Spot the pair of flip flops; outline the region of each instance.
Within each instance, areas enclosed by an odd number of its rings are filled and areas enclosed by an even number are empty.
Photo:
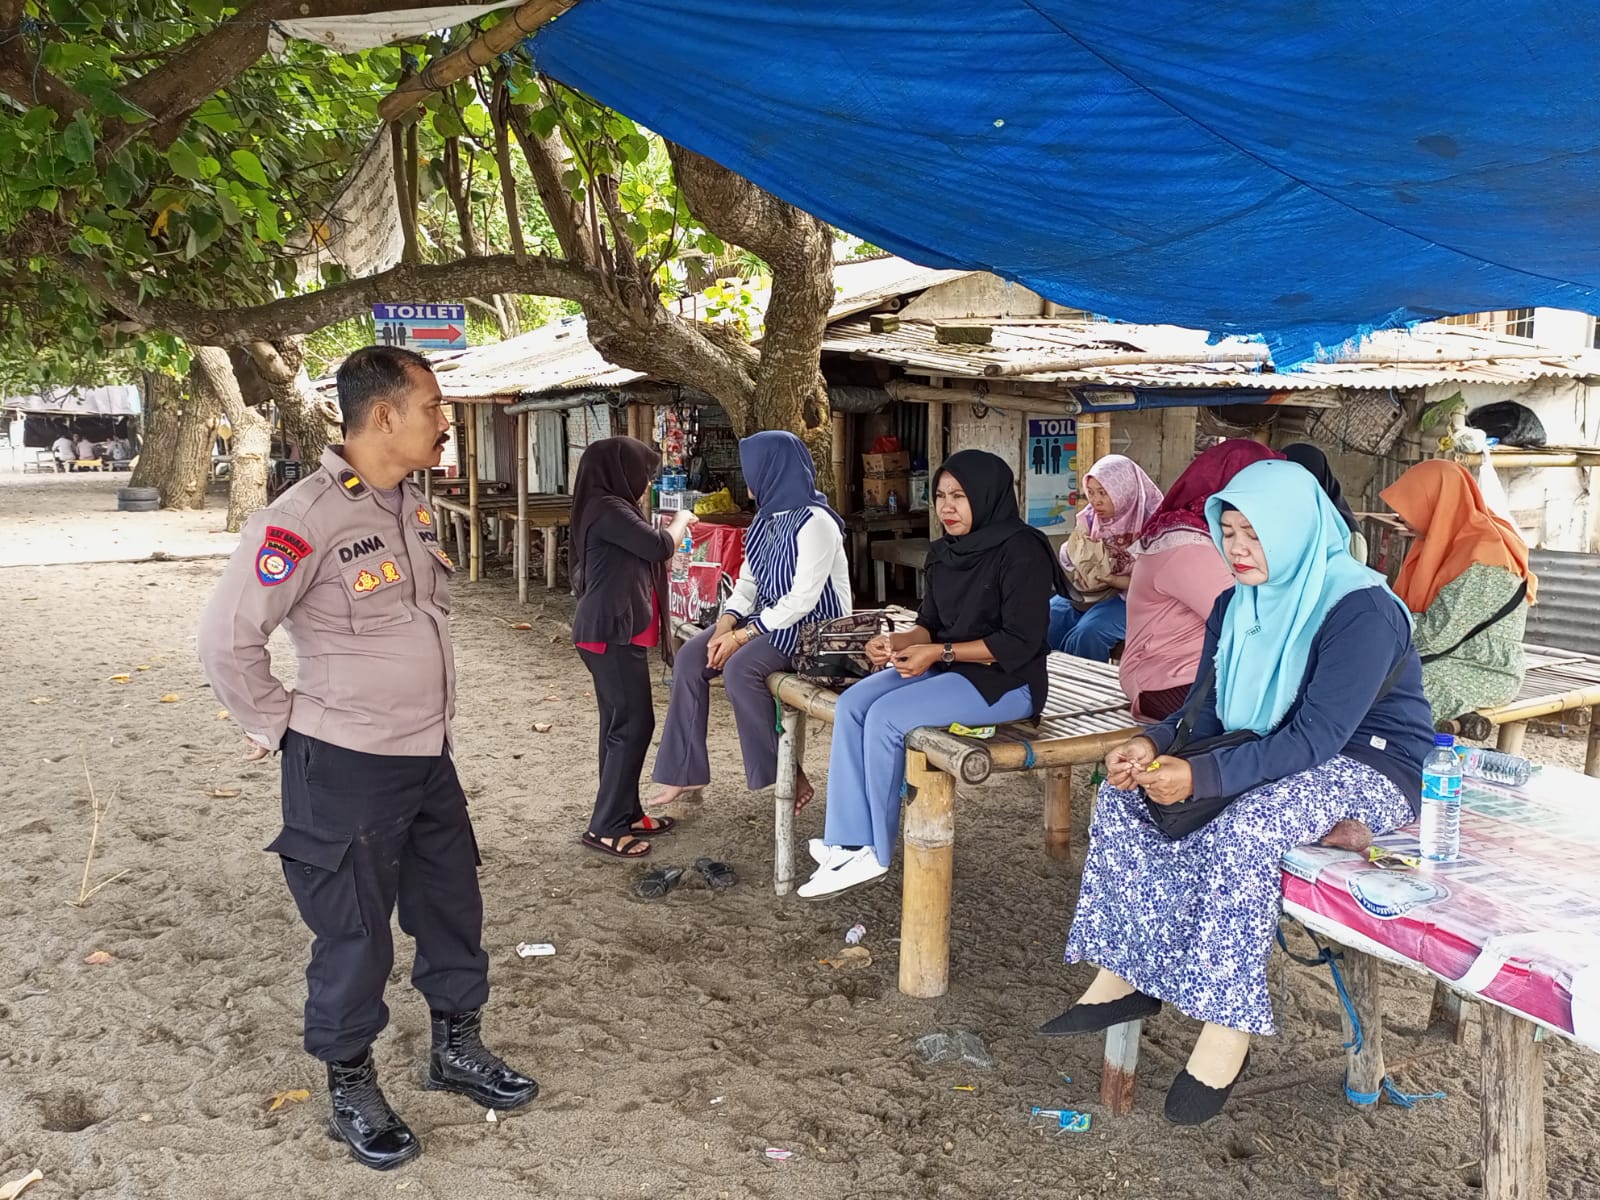
[[[627,833],[608,839],[587,831],[582,835],[581,842],[585,847],[607,855],[626,859],[643,858],[650,853],[649,839],[670,833],[678,822],[672,817],[655,817],[647,815],[630,827]]]
[[[647,873],[634,884],[633,890],[635,895],[644,900],[660,900],[678,885],[687,872],[683,867],[671,866],[653,870]],[[695,861],[694,868],[700,875],[709,889],[723,890],[734,885],[737,879],[734,869],[728,864],[702,856]]]

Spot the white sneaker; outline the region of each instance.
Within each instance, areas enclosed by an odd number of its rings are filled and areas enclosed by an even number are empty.
[[[856,851],[846,851],[821,864],[811,878],[797,889],[797,896],[809,899],[832,895],[879,878],[887,874],[888,868],[878,863],[871,847],[864,847]]]
[[[808,842],[808,851],[814,862],[820,865],[826,864],[831,858],[839,852],[841,848],[828,845],[822,838],[811,838]]]

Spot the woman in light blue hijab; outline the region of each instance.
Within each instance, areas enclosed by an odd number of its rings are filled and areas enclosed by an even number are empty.
[[[1152,1015],[1167,1001],[1205,1024],[1191,1056],[1167,1093],[1166,1114],[1176,1124],[1198,1124],[1219,1113],[1246,1065],[1250,1036],[1275,1032],[1265,972],[1280,909],[1282,856],[1299,844],[1321,842],[1363,852],[1372,837],[1411,821],[1420,803],[1420,763],[1432,746],[1432,728],[1408,614],[1382,579],[1348,554],[1346,524],[1311,473],[1285,460],[1247,466],[1206,504],[1211,535],[1235,579],[1209,615],[1199,677],[1181,712],[1108,754],[1066,959],[1096,963],[1101,971],[1075,1005],[1042,1027],[1046,1036],[1090,1032]],[[1220,808],[1210,821],[1172,841],[1154,818],[1191,798]],[[1192,733],[1177,746],[1179,720],[1188,716]],[[1206,749],[1200,743],[1227,734],[1229,743]]]

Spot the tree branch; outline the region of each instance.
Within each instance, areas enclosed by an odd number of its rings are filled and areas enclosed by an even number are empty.
[[[535,255],[520,262],[508,254],[436,264],[406,265],[316,291],[250,307],[213,309],[179,300],[138,299],[136,290],[112,285],[96,265],[83,259],[64,258],[62,265],[103,303],[146,328],[164,330],[197,345],[228,345],[243,341],[274,340],[308,332],[369,312],[371,305],[406,296],[481,295],[502,292],[548,296],[586,303],[609,301],[595,273],[558,259]]]
[[[825,385],[820,374],[820,348],[834,294],[832,267],[833,237],[829,225],[781,200],[711,160],[669,142],[676,177],[692,212],[706,227],[729,243],[740,245],[760,255],[774,271],[752,404],[769,427],[814,430],[825,443],[828,414]]]
[[[153,127],[175,131],[201,103],[229,85],[267,51],[271,21],[288,17],[309,18],[363,15],[470,3],[474,0],[255,0],[221,23],[175,50],[166,62],[127,84],[119,93],[124,100],[150,115],[151,122],[117,123],[108,131],[101,150],[102,162]]]

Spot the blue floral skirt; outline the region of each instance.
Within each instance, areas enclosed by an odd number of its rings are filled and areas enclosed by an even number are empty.
[[[1097,800],[1076,912],[1066,945],[1066,962],[1093,962],[1194,1018],[1256,1034],[1275,1033],[1265,971],[1281,909],[1281,858],[1294,846],[1318,841],[1341,819],[1361,820],[1377,835],[1411,821],[1411,807],[1394,783],[1373,768],[1341,755],[1323,764],[1242,794],[1209,824],[1180,841],[1169,841],[1150,820],[1140,795],[1103,785]]]

